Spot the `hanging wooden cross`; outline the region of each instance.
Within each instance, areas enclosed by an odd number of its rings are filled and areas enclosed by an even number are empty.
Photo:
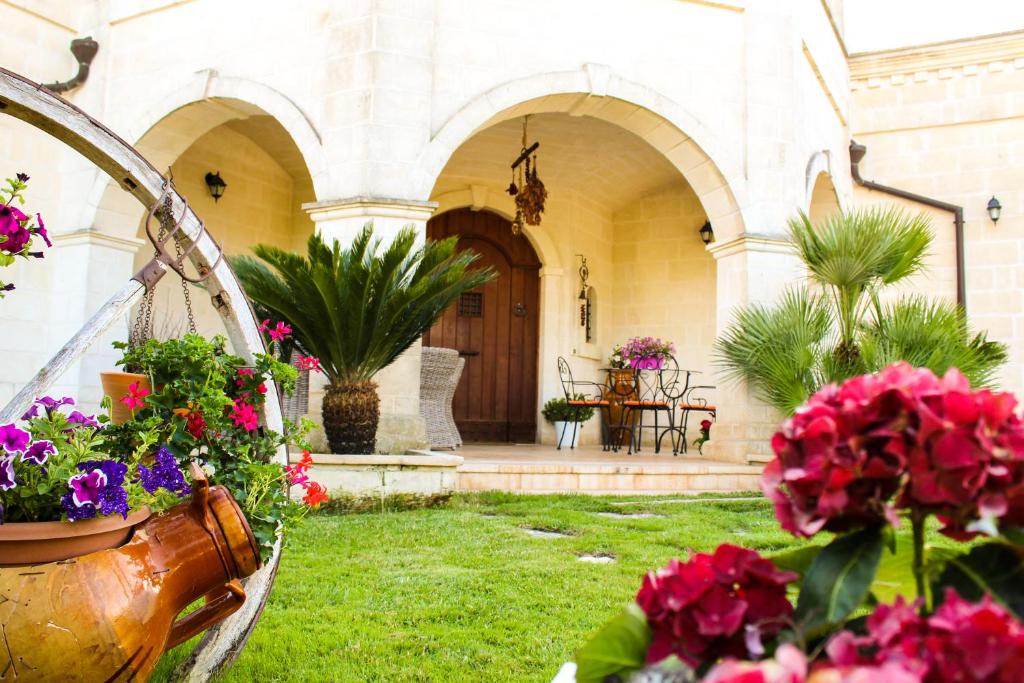
[[[539,147],[539,141],[527,146],[527,127],[529,115],[524,117],[521,153],[511,165],[513,177],[507,192],[515,198],[516,214],[512,224],[512,232],[516,235],[521,234],[524,225],[539,225],[547,196],[547,190],[539,177],[536,151]],[[518,186],[516,174],[518,169]]]

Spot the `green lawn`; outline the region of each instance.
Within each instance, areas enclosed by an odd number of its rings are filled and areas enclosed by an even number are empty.
[[[292,536],[269,604],[250,642],[225,679],[229,681],[547,681],[596,628],[633,598],[644,572],[692,549],[708,551],[727,541],[768,552],[796,543],[780,530],[765,499],[679,503],[678,499],[484,494],[457,496],[447,507],[378,514],[317,515]],[[551,528],[571,535],[566,538],[532,538],[522,527]],[[587,564],[576,559],[583,553],[613,554],[614,564]],[[651,512],[662,516],[649,518],[607,518],[598,512]],[[175,650],[162,661],[161,672],[185,654]]]

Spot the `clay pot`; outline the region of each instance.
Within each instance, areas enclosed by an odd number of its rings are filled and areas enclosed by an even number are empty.
[[[36,564],[65,560],[98,551],[121,546],[130,539],[134,527],[146,521],[152,513],[147,506],[133,512],[125,519],[118,515],[73,522],[41,522],[7,523],[0,526],[0,567]]]
[[[193,500],[154,516],[138,528],[126,545],[78,557],[71,561],[0,569],[0,619],[5,635],[5,655],[17,672],[17,681],[146,681],[163,652],[191,638],[235,612],[245,602],[245,593],[238,579],[251,575],[259,566],[258,547],[245,518],[228,491],[220,486],[210,488],[201,470],[193,469]],[[183,609],[205,596],[205,605],[178,619]]]
[[[111,399],[110,417],[113,424],[122,424],[132,419],[132,411],[120,401],[129,392],[129,385],[136,384],[148,390],[152,389],[148,376],[143,374],[114,371],[106,371],[100,373],[101,382],[104,394]]]

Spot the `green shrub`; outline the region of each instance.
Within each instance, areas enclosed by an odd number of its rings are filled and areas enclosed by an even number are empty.
[[[589,406],[582,407],[578,406],[570,406],[565,398],[555,398],[546,402],[542,410],[542,413],[545,419],[550,422],[569,422],[575,419],[580,422],[585,422],[592,418],[594,414],[594,409]],[[586,398],[581,394],[576,394],[575,400],[583,400]]]

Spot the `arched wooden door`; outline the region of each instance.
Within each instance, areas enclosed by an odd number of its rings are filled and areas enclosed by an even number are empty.
[[[466,363],[453,403],[453,413],[462,437],[466,442],[534,442],[536,438],[539,324],[539,259],[526,237],[512,235],[510,221],[492,212],[457,209],[433,217],[427,224],[427,237],[435,240],[457,235],[460,249],[471,249],[481,255],[479,264],[492,266],[498,274],[496,279],[482,287],[462,295],[424,337],[424,345],[458,349]]]

